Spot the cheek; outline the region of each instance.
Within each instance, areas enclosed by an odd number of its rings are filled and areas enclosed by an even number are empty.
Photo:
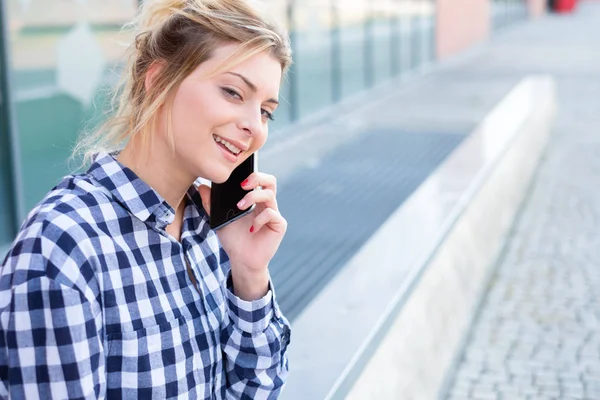
[[[173,122],[179,124],[180,122],[184,122],[194,117],[193,110],[196,108],[199,101],[194,94],[194,91],[189,89],[187,86],[182,86],[178,91],[175,97],[173,104]]]
[[[174,134],[179,138],[187,141],[200,139],[205,134],[209,134],[214,127],[220,124],[220,121],[224,119],[223,113],[226,109],[220,100],[206,88],[201,85],[188,84],[181,86],[177,93],[173,103],[173,107],[172,122]]]

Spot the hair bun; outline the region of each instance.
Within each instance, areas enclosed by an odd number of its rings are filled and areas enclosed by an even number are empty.
[[[161,25],[178,10],[184,9],[188,2],[188,0],[147,0],[142,2],[141,10],[135,22],[135,28],[141,31],[152,30]]]

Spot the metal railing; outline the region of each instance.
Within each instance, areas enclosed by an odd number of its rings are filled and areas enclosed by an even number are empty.
[[[528,16],[527,2],[523,0],[493,0],[491,3],[491,12],[492,26],[494,31],[501,30],[516,23],[526,20]]]

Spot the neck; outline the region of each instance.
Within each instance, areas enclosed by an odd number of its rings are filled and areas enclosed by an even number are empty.
[[[141,179],[150,186],[178,213],[181,208],[181,204],[189,188],[192,184],[195,178],[188,176],[182,170],[177,168],[178,164],[173,153],[170,149],[169,145],[165,143],[158,143],[157,139],[147,146],[144,146],[134,137],[117,157],[118,161],[131,170]]]

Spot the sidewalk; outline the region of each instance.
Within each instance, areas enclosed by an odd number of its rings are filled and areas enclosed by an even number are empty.
[[[491,109],[526,75],[519,71],[501,75],[472,67],[487,61],[478,49],[442,67],[437,66],[423,75],[407,76],[405,80],[395,80],[365,92],[331,110],[314,124],[295,126],[292,132],[271,135],[260,161],[261,168],[277,176],[279,184],[278,195],[280,207],[289,223],[288,233],[270,267],[282,310],[293,322],[344,267],[353,255],[451,152],[468,136]]]
[[[501,76],[504,71],[538,71],[552,74],[557,81],[559,109],[557,122],[535,180],[484,297],[455,370],[449,372],[447,390],[444,399],[600,399],[600,208],[600,188],[597,183],[600,170],[600,52],[600,3],[581,3],[575,16],[551,16],[514,32],[508,32],[502,49],[490,57],[488,69],[495,69]]]
[[[380,342],[370,340],[383,315],[403,288],[412,282],[417,259],[411,255],[434,243],[416,241],[427,219],[449,217],[440,213],[423,216],[423,220],[404,223],[401,227],[412,231],[406,236],[389,234],[379,245],[386,248],[377,259],[356,257],[397,211],[402,208],[452,150],[464,143],[493,108],[524,78],[533,74],[549,74],[557,80],[560,112],[550,148],[568,151],[565,141],[581,139],[581,132],[592,133],[594,113],[600,106],[593,102],[593,89],[600,86],[600,36],[600,3],[582,4],[575,15],[560,16],[552,15],[499,32],[479,47],[434,67],[425,75],[387,83],[341,105],[312,124],[296,124],[292,132],[273,136],[261,156],[261,168],[278,177],[280,206],[289,223],[288,234],[271,266],[272,276],[283,311],[291,319],[295,335],[289,352],[294,364],[284,396],[285,400],[334,398],[344,398]],[[515,250],[515,254],[528,260],[538,257],[529,253],[559,249],[568,242],[559,228],[547,229],[545,218],[520,230],[535,235],[527,244],[528,251]],[[399,387],[411,379],[390,368],[375,374],[382,387],[389,380]],[[454,340],[438,335],[453,346],[444,360],[438,350],[444,343],[427,348],[445,365],[463,328],[462,322]],[[469,399],[473,383],[458,384],[457,399]],[[553,233],[562,246],[549,246],[534,237]],[[416,247],[398,256],[388,257],[387,247],[401,248],[411,243]],[[573,223],[573,228],[583,228],[558,207],[553,212]],[[433,396],[410,397],[401,389],[405,396],[360,398],[411,398],[427,400]],[[440,376],[428,392],[437,392],[444,367],[440,366]],[[473,367],[478,378],[486,366],[482,361]],[[453,379],[463,377],[462,372],[455,376],[450,373],[448,388],[453,389]],[[591,154],[594,148],[584,144],[580,155]],[[446,204],[449,200],[442,194],[435,199],[436,204]],[[513,300],[513,318],[517,320],[518,300]],[[491,384],[487,395],[496,398],[495,385]],[[562,171],[558,160],[557,171],[569,175],[574,167]],[[474,277],[466,275],[457,277],[472,283]],[[480,344],[491,351],[497,352],[492,344]],[[576,205],[567,203],[564,207],[571,212]],[[405,303],[399,302],[398,309],[404,309]],[[431,359],[420,355],[425,364]],[[426,312],[419,314],[425,319],[430,315]],[[466,365],[467,376],[473,371]],[[542,212],[537,204],[532,209]],[[384,327],[378,335],[386,335]],[[465,307],[463,315],[471,314]]]

